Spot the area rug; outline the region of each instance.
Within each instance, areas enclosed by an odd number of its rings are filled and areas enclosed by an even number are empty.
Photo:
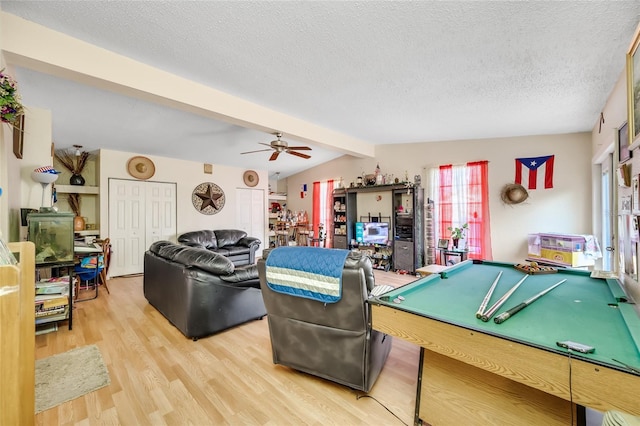
[[[110,383],[109,374],[97,345],[90,345],[71,350],[67,352],[36,360],[35,373],[35,413],[41,412],[106,386]]]

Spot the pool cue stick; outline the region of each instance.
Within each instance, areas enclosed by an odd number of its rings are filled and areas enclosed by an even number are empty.
[[[516,314],[516,313],[520,311],[531,304],[538,299],[546,294],[566,281],[566,279],[564,279],[535,295],[521,303],[497,316],[494,320],[495,324],[500,324]]]
[[[503,272],[504,271],[500,271],[497,276],[492,285],[485,296],[476,314],[476,318],[480,319],[482,316],[486,308],[496,286]]]
[[[495,313],[506,301],[516,290],[529,275],[525,275],[524,277],[509,290],[499,299],[488,310],[484,312],[480,319],[485,322],[489,321],[489,320]]]
[[[615,359],[611,358],[612,360],[624,366],[630,370],[636,373],[640,374],[640,370],[636,368],[622,362]]]

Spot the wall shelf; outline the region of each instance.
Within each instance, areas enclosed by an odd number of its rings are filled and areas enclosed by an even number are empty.
[[[68,185],[55,185],[56,191],[59,193],[71,193],[86,194],[90,194],[99,195],[99,186],[90,186]]]

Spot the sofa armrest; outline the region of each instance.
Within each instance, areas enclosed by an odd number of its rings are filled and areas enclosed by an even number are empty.
[[[247,236],[240,239],[237,243],[237,245],[240,245],[248,247],[253,248],[256,250],[258,249],[261,243],[261,242],[258,238],[252,237]]]

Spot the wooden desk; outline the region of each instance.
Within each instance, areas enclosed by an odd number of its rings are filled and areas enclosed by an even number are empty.
[[[447,257],[455,257],[459,258],[459,261],[454,263],[464,262],[463,261],[467,260],[468,254],[468,250],[456,249],[438,249],[440,253],[440,264],[444,266],[450,266],[455,263],[449,264],[447,262]]]

